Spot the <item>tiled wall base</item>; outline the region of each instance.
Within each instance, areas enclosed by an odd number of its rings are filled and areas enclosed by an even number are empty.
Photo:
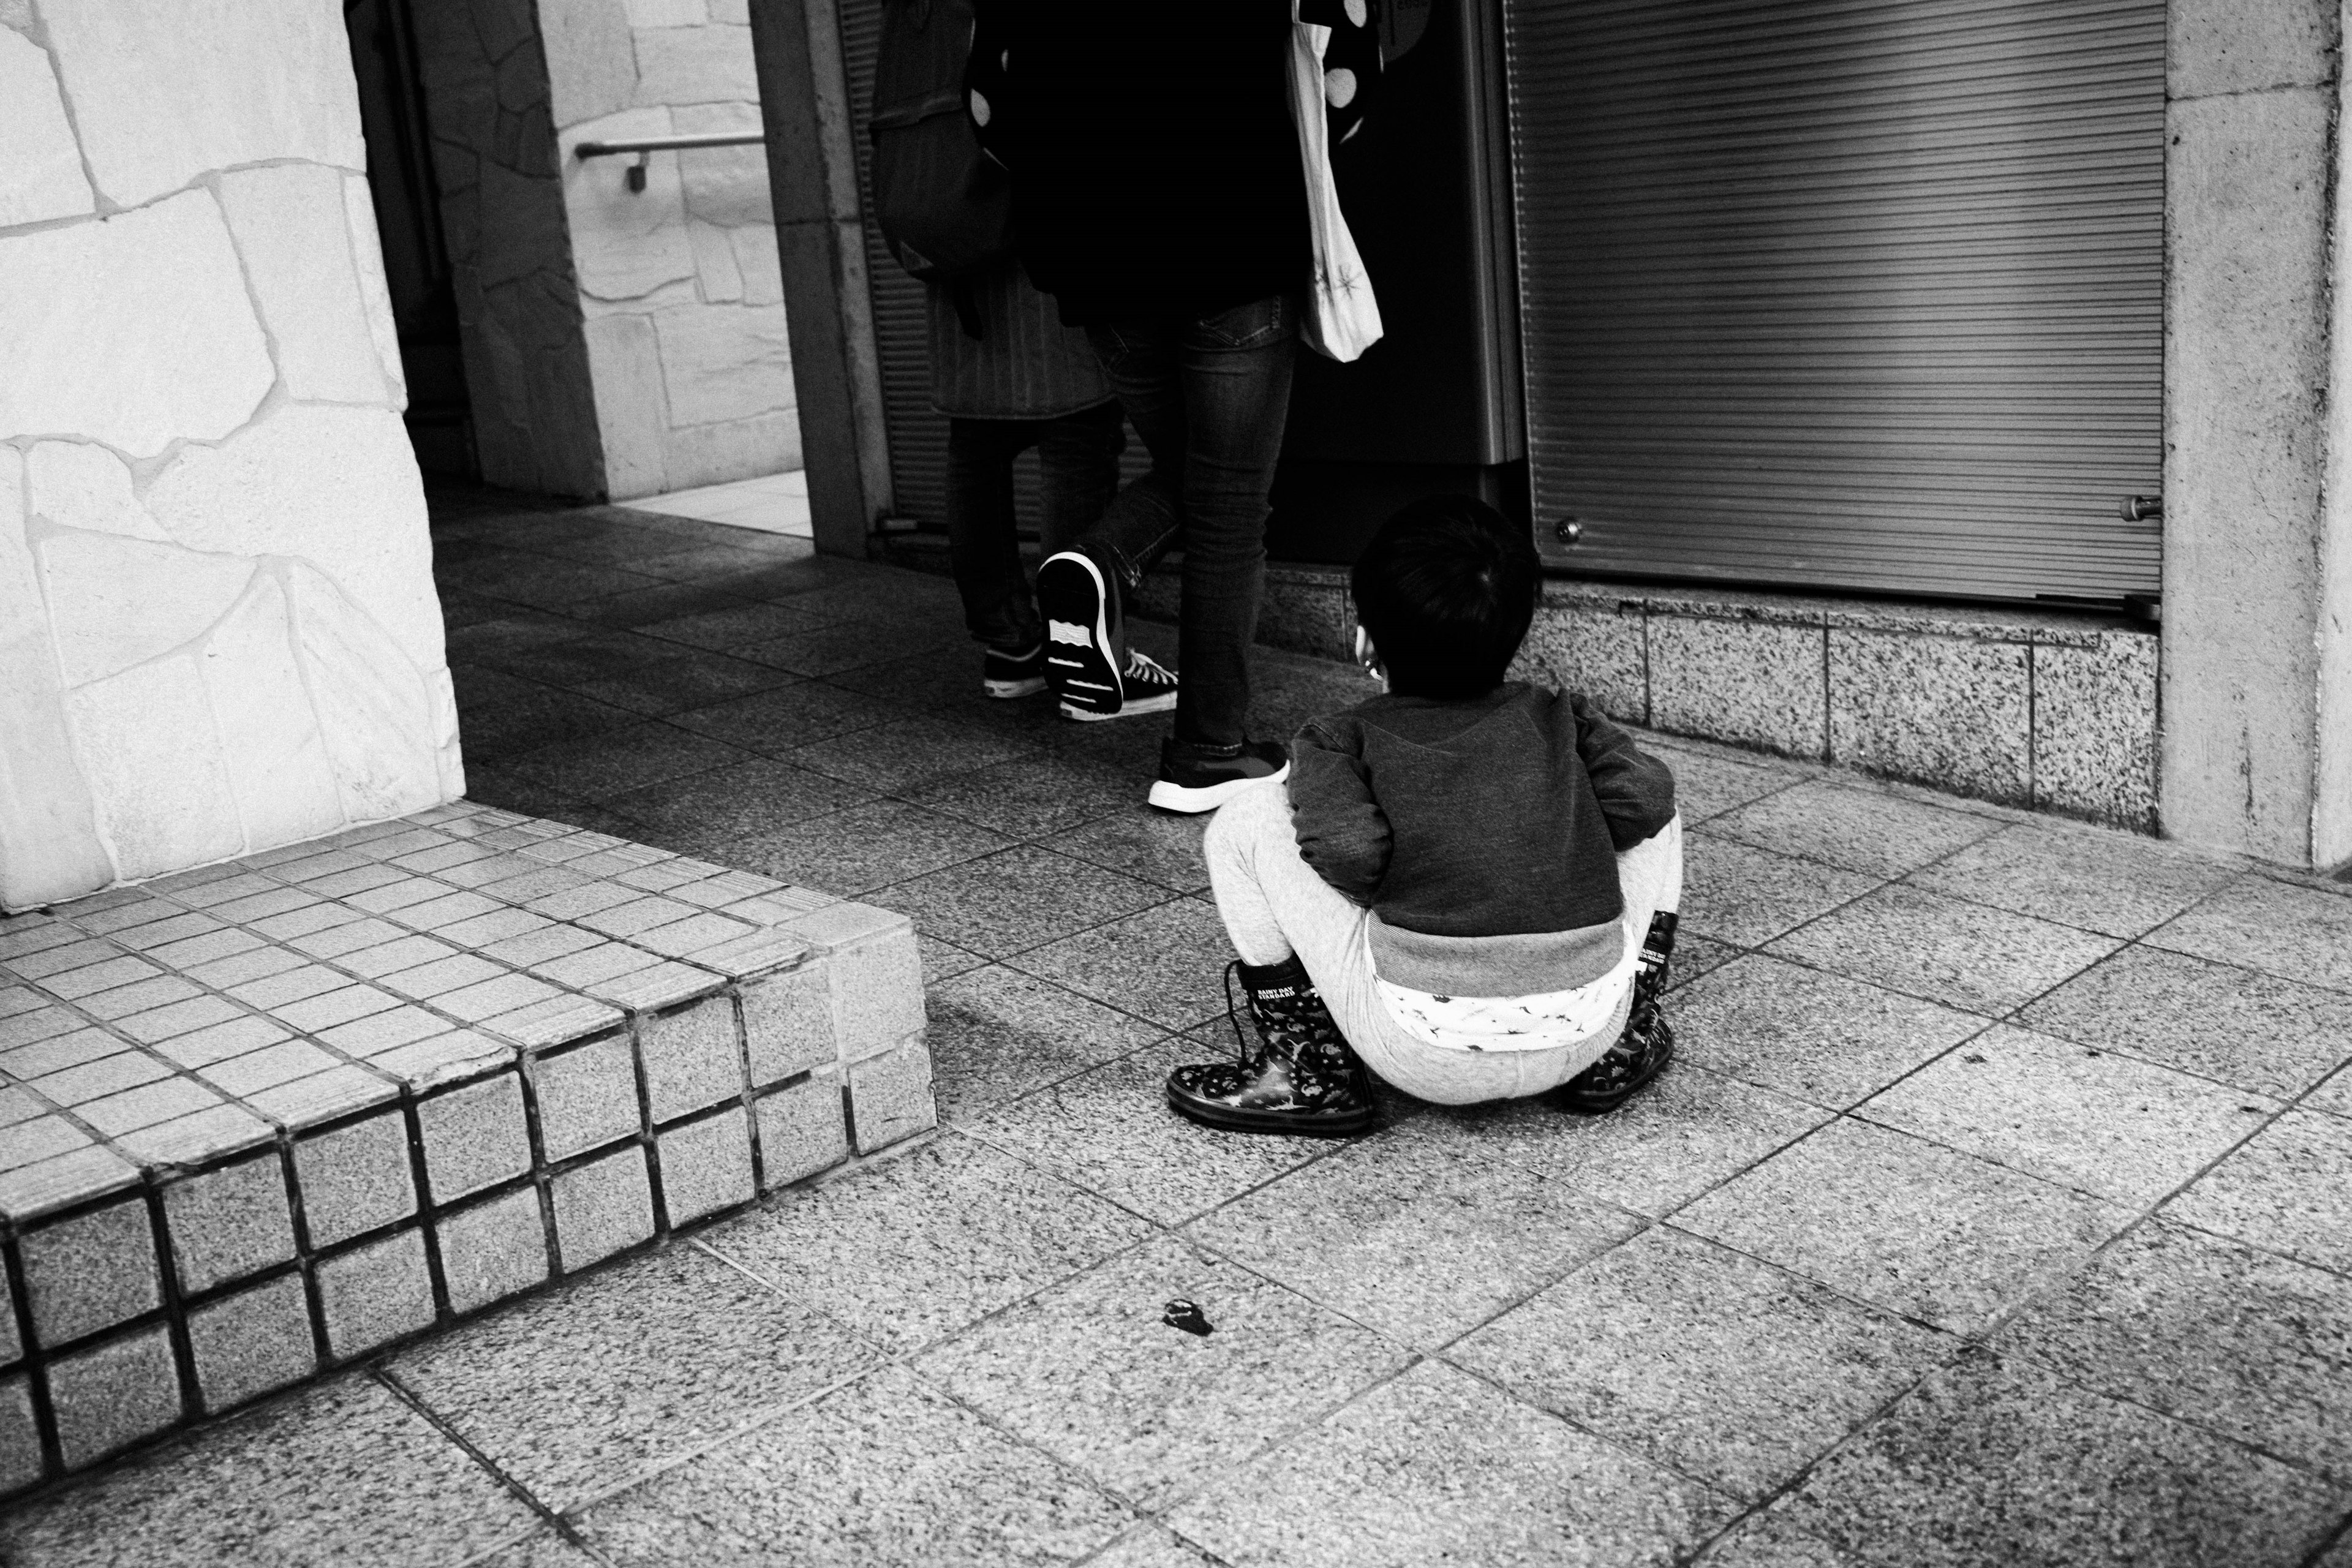
[[[1685,593],[1549,581],[1518,668],[1528,677],[1588,691],[1616,716],[1659,730],[1843,765],[1957,794],[2154,833],[2157,829],[2158,636],[2112,616],[1730,593]],[[1354,629],[1343,571],[1276,564],[1269,568],[1259,639],[1274,646],[1337,658],[1351,658]],[[1165,567],[1146,581],[1139,613],[1173,617],[1179,584]]]
[[[176,1425],[225,1410],[930,1127],[934,1120],[916,941],[904,917],[603,836],[464,803],[0,922],[0,1497],[81,1468]]]

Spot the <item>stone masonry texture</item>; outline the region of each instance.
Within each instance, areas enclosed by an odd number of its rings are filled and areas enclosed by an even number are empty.
[[[0,755],[12,784],[0,796],[0,908],[22,909],[425,808],[462,792],[453,703],[418,475],[399,416],[405,398],[371,205],[346,37],[339,14],[279,0],[227,7],[199,26],[162,0],[59,0],[30,32],[23,7],[0,15],[0,139],[35,176],[0,205]],[[197,1098],[170,1088],[142,1100]]]
[[[32,1449],[0,1447],[0,1466],[18,1487],[313,1376],[331,1368],[715,1215],[931,1126],[916,942],[906,918],[602,832],[465,802],[0,921],[0,1108],[9,1117],[0,1164],[0,1280],[22,1280],[29,1338],[4,1348],[44,1369],[0,1394],[0,1429],[16,1404],[37,1411]],[[189,1097],[111,1132],[100,1111],[161,1087]],[[839,1087],[853,1069],[871,1076],[873,1109],[851,1148]],[[785,1088],[751,1110],[744,1064],[756,1058]],[[753,1149],[761,1133],[776,1142],[763,1185]],[[780,1009],[743,1005],[747,996],[809,999]]]

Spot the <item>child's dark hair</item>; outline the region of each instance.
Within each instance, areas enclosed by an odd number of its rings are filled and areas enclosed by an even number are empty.
[[[1352,569],[1350,585],[1359,617],[1375,644],[1393,691],[1429,698],[1455,699],[1480,696],[1500,684],[1531,622],[1541,571],[1529,532],[1474,497],[1449,495],[1417,500],[1399,510],[1378,531]]]

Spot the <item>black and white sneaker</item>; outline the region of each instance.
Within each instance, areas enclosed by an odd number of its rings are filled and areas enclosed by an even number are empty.
[[[1047,625],[1043,673],[1066,719],[1092,721],[1168,711],[1177,704],[1178,676],[1141,652],[1129,649],[1122,658],[1118,597],[1093,559],[1075,551],[1051,556],[1040,568],[1037,582],[1038,601]]]
[[[1279,742],[1246,742],[1229,750],[1187,744],[1171,738],[1162,742],[1160,772],[1147,798],[1150,805],[1176,813],[1197,814],[1213,810],[1241,791],[1265,783],[1278,783],[1287,777],[1289,763],[1286,749]]]
[[[1118,717],[1124,705],[1117,619],[1119,611],[1116,596],[1095,561],[1079,552],[1060,552],[1045,560],[1036,577],[1037,603],[1045,621],[1045,677],[1065,716],[1099,718]]]
[[[992,647],[985,650],[982,687],[987,697],[993,699],[1016,699],[1031,696],[1045,689],[1047,684],[1045,674],[1045,645],[1042,640],[1024,652],[1013,653]]]

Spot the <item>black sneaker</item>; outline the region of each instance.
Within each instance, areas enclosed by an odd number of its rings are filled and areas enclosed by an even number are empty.
[[[1124,662],[1118,596],[1097,563],[1083,552],[1065,551],[1046,558],[1036,576],[1036,599],[1045,621],[1045,678],[1066,717],[1118,717],[1125,706],[1121,667]]]
[[[1226,967],[1227,994],[1238,1053],[1234,1062],[1184,1065],[1172,1069],[1165,1092],[1171,1108],[1192,1120],[1223,1130],[1298,1135],[1348,1135],[1366,1130],[1377,1117],[1370,1074],[1345,1040],[1302,963],[1295,956],[1277,965],[1252,966],[1236,961]],[[1231,988],[1236,972],[1242,980],[1258,1044],[1254,1051],[1243,1039]]]
[[[1290,767],[1286,749],[1280,742],[1268,741],[1242,742],[1230,750],[1196,746],[1170,738],[1162,742],[1160,773],[1149,795],[1149,805],[1172,813],[1197,814],[1213,810],[1243,789],[1286,779]]]
[[[986,649],[983,670],[983,691],[988,698],[1003,700],[1024,698],[1045,690],[1047,684],[1045,676],[1045,645],[1042,640],[1024,652],[1013,653],[992,647]]]

